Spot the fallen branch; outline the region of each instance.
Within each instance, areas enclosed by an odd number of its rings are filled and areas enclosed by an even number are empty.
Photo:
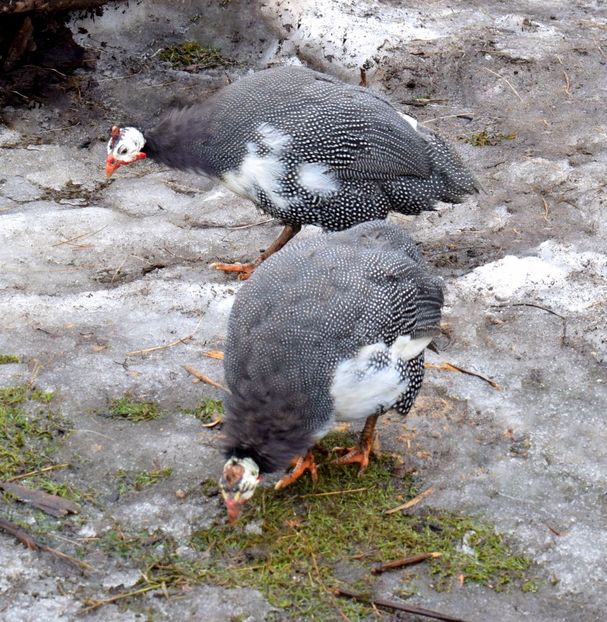
[[[56,495],[51,494],[38,490],[32,489],[17,483],[0,481],[0,488],[13,495],[19,500],[29,504],[51,515],[59,518],[71,513],[75,514],[79,513],[81,508],[78,504]]]
[[[381,564],[372,568],[371,571],[372,574],[380,574],[387,571],[401,568],[406,566],[415,565],[428,559],[437,558],[443,555],[439,552],[431,552],[429,553],[423,553]]]
[[[385,599],[379,598],[373,598],[365,594],[356,593],[343,588],[335,588],[334,593],[338,596],[347,597],[355,600],[387,609],[412,613],[417,615],[447,622],[465,622],[465,620],[445,614],[427,609],[410,605],[406,605]]]
[[[16,538],[20,542],[26,546],[29,550],[47,552],[56,557],[73,565],[83,572],[94,570],[93,567],[86,563],[76,559],[67,554],[38,542],[32,536],[19,526],[0,517],[0,528]]]
[[[194,376],[198,380],[216,388],[226,391],[229,391],[226,387],[210,378],[210,377],[190,365],[184,364],[183,367],[187,372]]]
[[[401,505],[395,508],[388,510],[383,513],[390,514],[405,510],[415,506],[416,505],[435,491],[434,487],[430,487],[412,499]]]
[[[448,362],[444,362],[439,364],[425,363],[424,366],[427,369],[438,369],[444,371],[458,372],[478,378],[486,382],[495,389],[499,391],[504,389],[497,383],[491,379],[479,373],[468,370]]]

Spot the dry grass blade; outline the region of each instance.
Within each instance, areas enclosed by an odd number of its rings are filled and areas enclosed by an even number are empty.
[[[504,389],[497,383],[491,379],[479,373],[468,370],[448,362],[444,362],[439,364],[425,363],[424,365],[425,369],[436,369],[444,371],[459,372],[468,375],[476,377],[486,382],[495,389],[499,391]]]
[[[542,198],[544,210],[544,214],[543,217],[546,222],[549,222],[549,206],[545,198],[543,196]]]
[[[525,103],[523,99],[515,88],[509,80],[500,74],[486,67],[482,67],[484,69],[501,80],[502,80],[509,86],[512,91],[519,99],[522,103]]]
[[[362,492],[368,490],[368,487],[361,487],[363,488],[349,489],[342,490],[317,493],[311,493],[302,495],[298,495],[298,498],[316,497],[329,496],[340,495],[344,494]]]
[[[200,354],[205,357],[219,360],[223,360],[224,358],[224,352],[222,351],[215,350],[213,351],[205,351]]]
[[[14,476],[4,481],[8,482],[12,482],[17,481],[31,477],[37,475],[51,471],[66,468],[70,466],[69,463],[64,463],[60,464],[50,465],[49,466],[33,471],[26,473]]]
[[[390,514],[409,509],[417,504],[430,495],[435,491],[434,487],[430,487],[412,499],[401,505],[389,510],[385,511],[385,514]]]
[[[97,599],[91,598],[84,601],[85,608],[81,609],[79,613],[88,613],[108,604],[111,604],[115,602],[129,597],[134,596],[153,590],[162,589],[162,583],[151,584],[142,588],[128,592],[123,592],[114,596],[104,599]]]
[[[229,391],[226,387],[210,378],[210,377],[190,365],[184,364],[183,367],[187,372],[194,376],[198,380],[216,388],[226,391]]]
[[[202,321],[202,317],[196,326],[194,330],[191,334],[181,338],[177,339],[170,343],[151,347],[136,351],[127,352],[127,356],[140,356],[149,354],[149,353],[173,347],[177,345],[185,343],[190,340],[193,339]]]
[[[66,244],[70,244],[77,240],[92,236],[100,232],[105,229],[109,225],[106,225],[97,230],[79,235],[63,240],[60,242],[51,245],[51,247],[54,247]]]

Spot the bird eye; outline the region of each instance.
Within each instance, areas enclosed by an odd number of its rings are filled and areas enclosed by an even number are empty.
[[[125,155],[127,152],[127,148],[124,146],[123,146],[118,150],[118,154],[121,155]]]

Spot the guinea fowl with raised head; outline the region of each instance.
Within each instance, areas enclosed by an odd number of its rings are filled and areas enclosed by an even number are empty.
[[[370,89],[344,83],[334,78],[303,67],[286,66],[259,71],[221,89],[202,103],[181,109],[170,110],[155,127],[143,132],[133,127],[113,127],[106,162],[106,173],[109,177],[117,168],[144,158],[150,158],[176,169],[199,172],[220,180],[228,187],[283,223],[285,227],[278,239],[252,264],[215,264],[221,269],[239,271],[247,275],[265,258],[280,248],[307,223],[332,231],[342,230],[365,221],[385,218],[390,211],[413,214],[432,209],[436,201],[457,203],[466,195],[477,191],[476,181],[450,146],[438,135],[419,126],[414,118],[400,113],[385,99]]]
[[[361,474],[365,470],[373,443],[377,417],[392,407],[405,416],[419,393],[424,373],[424,350],[439,331],[443,297],[441,281],[429,275],[413,242],[400,228],[381,220],[358,225],[346,231],[325,234],[292,243],[262,264],[237,293],[228,325],[224,364],[228,392],[225,399],[226,462],[220,484],[231,522],[237,518],[244,502],[251,497],[262,474],[292,469],[276,486],[286,486],[307,470],[316,478],[312,447],[339,421],[365,421],[360,443],[336,461],[343,463],[358,463]]]

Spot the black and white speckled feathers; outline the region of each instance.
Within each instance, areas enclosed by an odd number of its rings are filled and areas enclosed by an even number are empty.
[[[413,214],[432,208],[436,201],[459,202],[465,195],[477,191],[476,182],[450,146],[436,134],[417,126],[415,120],[396,111],[390,103],[368,89],[346,84],[336,79],[305,68],[289,66],[265,70],[243,78],[219,91],[203,103],[185,109],[170,111],[155,128],[145,132],[147,155],[172,167],[203,172],[221,180],[234,191],[254,201],[258,207],[286,223],[319,225],[328,230],[341,230],[361,222],[385,217],[390,210]]]
[[[413,242],[400,228],[381,221],[372,221],[346,230],[292,243],[262,264],[238,292],[230,317],[224,363],[227,386],[225,430],[227,456],[252,457],[264,473],[286,469],[294,456],[302,455],[339,420],[362,419],[395,406],[405,415],[414,401],[423,379],[423,349],[438,331],[443,300],[441,281],[429,275]]]

